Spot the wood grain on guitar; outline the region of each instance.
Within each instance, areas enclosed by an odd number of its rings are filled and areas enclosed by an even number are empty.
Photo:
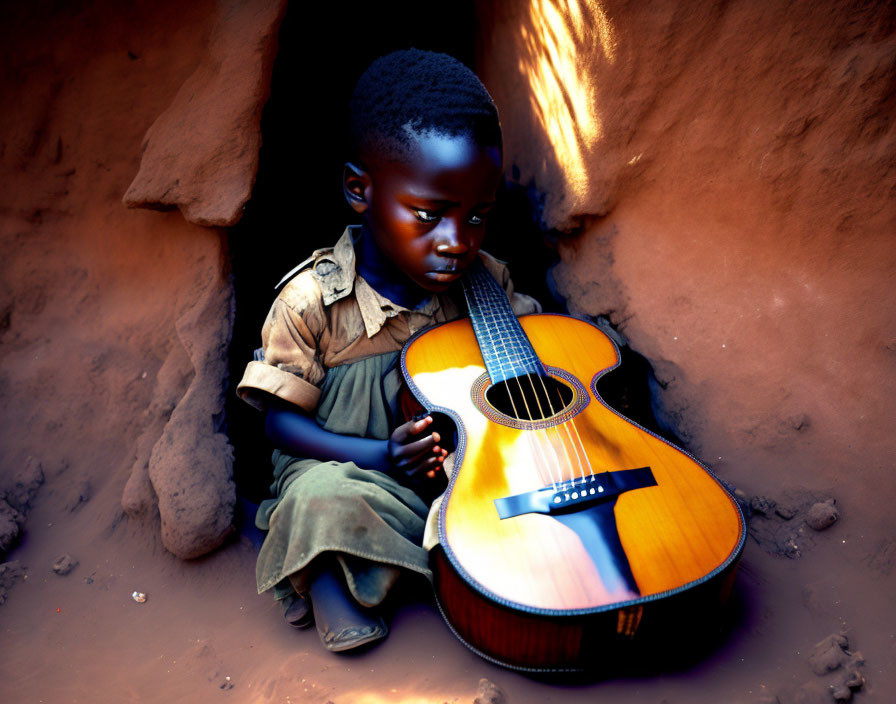
[[[681,618],[681,607],[698,594],[704,602],[723,602],[744,543],[745,521],[735,501],[705,468],[689,455],[609,409],[595,392],[596,380],[618,363],[618,352],[610,339],[594,326],[574,318],[548,314],[527,316],[517,321],[502,290],[480,269],[465,280],[472,318],[443,324],[410,339],[402,354],[402,368],[412,393],[427,410],[444,413],[457,424],[457,456],[439,514],[440,547],[433,552],[436,587],[443,613],[457,635],[480,654],[502,664],[527,670],[583,669],[597,649],[660,627],[671,609]],[[501,383],[515,389],[490,395],[487,386]],[[555,378],[567,391],[552,391],[543,381]]]

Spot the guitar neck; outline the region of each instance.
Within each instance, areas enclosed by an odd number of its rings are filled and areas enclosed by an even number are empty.
[[[493,384],[527,374],[545,376],[546,372],[514,313],[504,290],[479,260],[468,271],[463,280],[464,291],[474,331],[489,376]]]

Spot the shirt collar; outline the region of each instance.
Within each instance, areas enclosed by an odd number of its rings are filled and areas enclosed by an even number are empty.
[[[318,283],[322,292],[324,305],[328,305],[348,295],[354,290],[364,324],[367,336],[371,337],[377,333],[389,318],[403,313],[409,315],[421,315],[431,318],[441,306],[438,296],[434,294],[412,311],[390,300],[378,292],[361,277],[356,274],[356,260],[354,246],[361,234],[360,226],[355,225],[347,227],[333,248],[316,251],[313,256],[314,261],[312,275]]]

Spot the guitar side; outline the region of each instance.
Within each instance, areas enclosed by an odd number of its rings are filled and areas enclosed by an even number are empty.
[[[724,602],[745,537],[744,519],[735,501],[705,468],[686,453],[607,408],[595,391],[596,380],[618,364],[616,345],[593,325],[566,316],[536,315],[519,319],[542,363],[575,388],[575,402],[570,405],[569,422],[541,427],[514,427],[501,419],[476,391],[486,373],[475,337],[467,319],[443,324],[409,340],[402,355],[402,369],[411,391],[427,409],[444,411],[455,419],[459,434],[454,473],[442,501],[439,518],[440,546],[432,554],[440,605],[447,620],[461,639],[489,659],[523,669],[581,669],[587,659],[620,639],[662,627],[670,611],[681,618],[683,604],[693,600]],[[536,492],[552,481],[591,477],[594,488],[593,476],[604,476],[608,488],[636,468],[647,468],[651,482],[630,486],[611,497],[609,491],[585,511],[554,515],[532,512],[501,518],[495,502]],[[593,514],[596,531],[584,517]]]

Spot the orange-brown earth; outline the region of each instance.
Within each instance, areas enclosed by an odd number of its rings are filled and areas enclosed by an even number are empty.
[[[886,4],[705,2],[684,6],[539,0],[479,6],[480,71],[504,114],[507,162],[514,180],[542,196],[544,225],[562,230],[552,281],[575,315],[607,317],[656,369],[663,417],[721,476],[753,498],[750,539],[736,585],[729,633],[718,647],[684,667],[575,685],[540,682],[494,667],[463,649],[422,596],[397,611],[389,640],[368,653],[342,658],[323,653],[313,632],[289,631],[270,597],[255,594],[252,536],[227,538],[234,504],[229,447],[219,429],[232,298],[225,232],[194,223],[230,225],[248,196],[257,162],[258,118],[266,93],[281,4],[260,2],[116,3],[103,0],[68,6],[47,2],[0,6],[3,111],[0,120],[2,310],[0,314],[0,528],[24,529],[2,569],[0,697],[5,701],[467,702],[484,676],[503,688],[507,702],[824,702],[853,691],[857,701],[887,701],[895,686],[893,459],[894,256],[894,13]],[[824,518],[833,497],[840,519],[820,532],[807,524]],[[199,130],[197,102],[217,110],[212,129]],[[64,576],[52,570],[63,553],[78,563]],[[124,207],[129,204],[182,208],[164,213]],[[843,690],[853,669],[865,687]]]

